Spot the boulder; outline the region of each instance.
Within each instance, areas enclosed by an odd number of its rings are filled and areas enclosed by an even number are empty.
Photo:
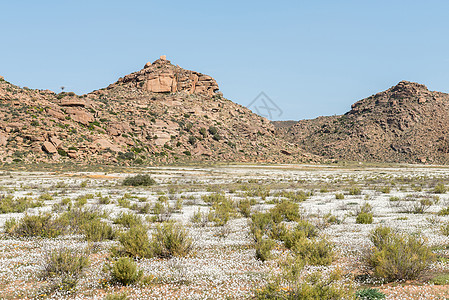
[[[64,113],[61,112],[53,109],[48,109],[47,112],[48,115],[58,119],[60,120],[64,120],[65,118]]]
[[[80,108],[78,108],[70,107],[66,109],[66,111],[69,115],[70,113],[71,118],[75,121],[85,125],[89,125],[89,123],[94,121],[95,120],[93,115],[85,110]]]
[[[49,139],[52,144],[57,148],[58,148],[62,145],[63,141],[62,141],[55,136],[51,136]]]
[[[107,140],[102,138],[103,139],[98,139],[93,142],[92,141],[91,147],[103,150],[109,149],[116,152],[122,151],[120,150],[122,149],[111,142]]]
[[[8,139],[6,134],[0,133],[0,146],[6,146],[7,144],[7,139]]]
[[[57,149],[56,148],[51,142],[47,141],[45,141],[42,146],[42,149],[46,152],[50,154],[55,154],[57,153]]]

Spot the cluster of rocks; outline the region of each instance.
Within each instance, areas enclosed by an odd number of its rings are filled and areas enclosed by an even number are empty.
[[[424,163],[449,164],[449,140],[446,135],[449,130],[449,94],[439,92],[429,91],[426,86],[417,83],[402,81],[392,88],[359,101],[353,104],[349,112],[340,116],[320,117],[316,119],[299,121],[292,126],[281,127],[278,123],[277,134],[294,143],[314,154],[333,159],[359,161]]]

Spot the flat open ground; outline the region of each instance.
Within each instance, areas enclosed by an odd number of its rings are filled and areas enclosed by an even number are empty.
[[[193,248],[187,257],[139,259],[137,263],[146,276],[154,276],[153,283],[146,285],[119,286],[110,282],[109,273],[103,268],[112,247],[120,243],[116,240],[90,243],[81,234],[66,234],[52,239],[37,237],[14,237],[2,232],[0,239],[0,296],[5,299],[28,298],[51,298],[102,299],[110,293],[124,292],[132,299],[244,299],[253,297],[255,289],[260,289],[274,276],[282,271],[279,264],[290,251],[278,243],[272,251],[273,258],[264,262],[256,259],[254,241],[250,231],[249,220],[237,211],[223,227],[207,221],[193,222],[194,215],[199,211],[206,215],[212,206],[204,201],[204,195],[222,193],[236,203],[245,199],[252,199],[251,212],[268,210],[288,195],[282,192],[303,192],[310,195],[298,202],[302,216],[320,229],[319,234],[333,243],[337,256],[329,267],[305,267],[304,272],[319,271],[325,273],[338,268],[356,289],[372,285],[384,292],[388,299],[449,299],[449,286],[431,284],[431,278],[449,271],[448,251],[449,237],[442,233],[441,226],[449,221],[449,216],[439,215],[439,211],[449,206],[449,194],[435,192],[435,186],[449,183],[449,169],[440,167],[399,166],[395,167],[360,167],[348,168],[328,166],[288,165],[271,166],[251,165],[232,165],[212,167],[157,167],[135,170],[135,174],[151,174],[158,184],[147,187],[127,187],[122,185],[123,179],[134,174],[115,172],[43,172],[3,171],[0,175],[1,195],[39,200],[45,205],[28,209],[24,212],[0,214],[0,228],[4,227],[6,220],[49,211],[56,216],[67,210],[68,198],[72,206],[106,213],[103,219],[119,231],[123,226],[112,221],[123,212],[138,213],[149,227],[150,236],[156,225],[152,208],[161,196],[167,197],[169,206],[177,208],[164,217],[184,223],[193,241]],[[439,257],[419,280],[383,284],[367,275],[361,261],[366,250],[373,246],[368,238],[369,232],[380,224],[390,226],[403,232],[421,233]],[[41,277],[48,252],[63,247],[88,252],[90,263],[76,287],[71,293],[52,289],[50,280]],[[356,224],[356,211],[366,203],[372,206],[373,224]],[[330,212],[339,222],[324,222]],[[432,200],[420,210],[419,203],[423,198]],[[336,194],[344,194],[344,199],[336,199]],[[360,189],[360,194],[349,191],[355,188]],[[151,209],[141,210],[146,204]]]

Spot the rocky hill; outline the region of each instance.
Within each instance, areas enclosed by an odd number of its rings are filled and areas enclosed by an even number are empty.
[[[426,86],[417,83],[402,81],[397,85],[385,91],[356,102],[348,113],[340,116],[322,117],[311,120],[303,120],[290,127],[286,126],[276,128],[278,135],[282,136],[287,140],[295,143],[307,151],[324,157],[342,160],[388,162],[430,163],[445,164],[449,163],[449,94],[439,92],[429,91]]]
[[[163,56],[152,63],[147,63],[142,70],[125,76],[106,88],[80,96],[70,93],[57,93],[47,90],[34,90],[18,87],[0,78],[0,161],[5,162],[34,162],[63,161],[132,164],[164,163],[196,160],[255,162],[289,162],[314,160],[315,156],[306,154],[298,147],[274,136],[274,127],[268,120],[253,113],[248,109],[224,98],[219,91],[218,83],[211,77],[197,72],[185,70],[172,64]]]

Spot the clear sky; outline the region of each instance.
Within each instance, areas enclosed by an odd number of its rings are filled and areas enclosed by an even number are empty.
[[[172,1],[58,0],[52,1],[18,0],[0,2],[0,74],[7,80],[20,86],[60,91],[60,86],[80,94],[104,87],[126,74],[139,70],[148,61],[153,61],[163,54],[176,65],[213,76],[217,81],[225,97],[243,105],[248,105],[262,90],[284,113],[275,119],[300,119],[344,113],[356,101],[388,88],[403,80],[415,81],[425,84],[432,90],[449,92],[449,1],[356,0],[278,1],[210,0]]]

